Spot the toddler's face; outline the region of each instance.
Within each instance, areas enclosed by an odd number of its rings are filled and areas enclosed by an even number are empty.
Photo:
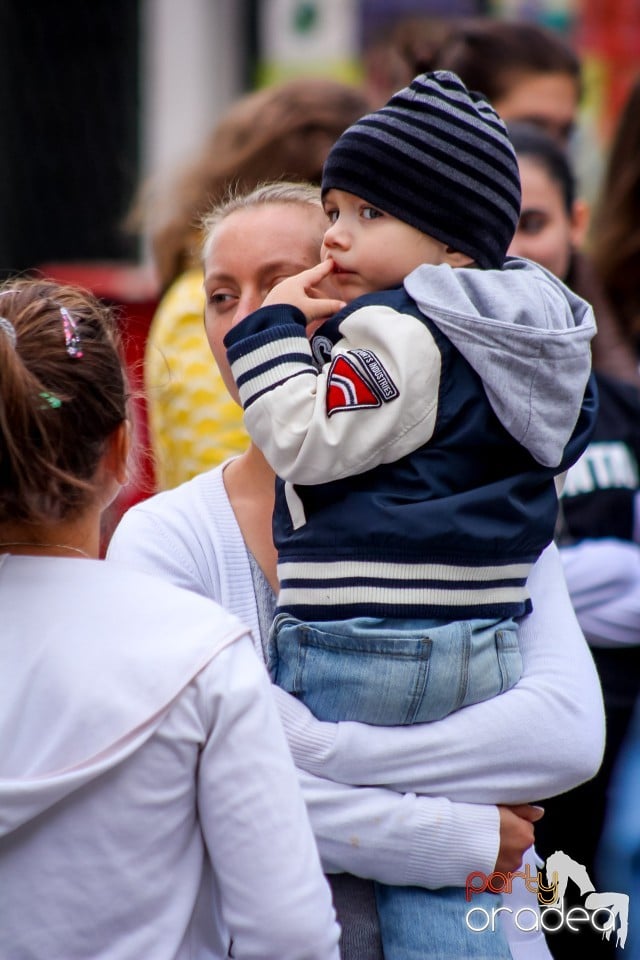
[[[331,188],[324,197],[323,204],[330,223],[323,240],[322,259],[332,257],[336,267],[331,277],[332,285],[339,297],[348,302],[360,295],[399,286],[406,275],[421,264],[437,264],[448,262],[448,246],[384,212],[361,198],[341,190]]]

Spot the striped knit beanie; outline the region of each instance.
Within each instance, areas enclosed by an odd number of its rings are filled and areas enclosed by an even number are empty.
[[[322,193],[335,188],[357,195],[373,205],[472,258],[482,268],[501,268],[518,221],[520,208],[520,184],[517,161],[504,124],[482,95],[468,91],[457,75],[442,70],[417,76],[410,85],[396,93],[384,107],[358,120],[341,135],[329,153],[323,170]]]

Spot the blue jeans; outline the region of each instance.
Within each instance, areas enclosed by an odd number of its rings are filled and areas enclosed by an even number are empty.
[[[405,887],[384,885],[375,882],[376,901],[385,960],[489,960],[511,960],[512,955],[505,937],[492,911],[500,907],[500,896],[485,892],[474,896],[471,903],[466,902],[463,887],[449,887],[433,890],[417,887]],[[467,925],[466,915],[473,907],[474,911]]]
[[[335,622],[303,623],[285,613],[275,617],[269,641],[268,667],[272,679],[277,685],[301,699],[318,719],[330,721],[353,720],[381,726],[403,725],[437,720],[464,706],[494,697],[514,685],[521,675],[522,666],[515,621],[477,620],[451,623],[364,618]]]
[[[364,618],[336,622],[303,623],[283,613],[275,618],[269,641],[268,666],[273,682],[302,700],[321,721],[353,720],[378,725],[398,725],[436,720],[468,704],[491,698],[515,684],[522,671],[515,621],[478,620],[452,623]],[[499,925],[479,933],[465,923],[469,908],[463,887],[432,890],[415,887],[390,886],[376,883],[376,896],[385,960],[462,960],[505,960],[512,956]],[[472,906],[485,908],[488,915],[500,905],[500,897],[485,892]]]

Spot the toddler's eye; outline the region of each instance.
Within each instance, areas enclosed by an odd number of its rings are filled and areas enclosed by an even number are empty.
[[[367,206],[362,209],[362,217],[366,220],[370,220],[382,217],[384,213],[373,207]]]
[[[330,224],[334,224],[337,220],[339,215],[338,210],[326,210],[325,212]]]

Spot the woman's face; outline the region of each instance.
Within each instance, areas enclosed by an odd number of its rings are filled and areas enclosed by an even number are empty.
[[[575,202],[572,213],[567,212],[560,184],[552,178],[542,164],[531,158],[524,156],[518,158],[522,190],[521,214],[514,238],[508,250],[509,255],[525,257],[537,262],[563,280],[567,277],[572,251],[580,247],[586,228],[586,206],[580,202]]]
[[[313,266],[320,261],[320,248],[327,221],[323,210],[310,204],[286,202],[268,204],[234,211],[217,226],[210,238],[204,263],[205,309],[205,328],[210,347],[230,395],[239,403],[239,396],[227,360],[223,339],[226,333],[243,318],[260,307],[265,296],[277,282]]]
[[[518,121],[530,122],[542,128],[566,149],[576,122],[579,104],[579,91],[577,81],[567,73],[526,73],[513,80],[504,96],[493,100],[492,104],[499,115],[505,122]]]

